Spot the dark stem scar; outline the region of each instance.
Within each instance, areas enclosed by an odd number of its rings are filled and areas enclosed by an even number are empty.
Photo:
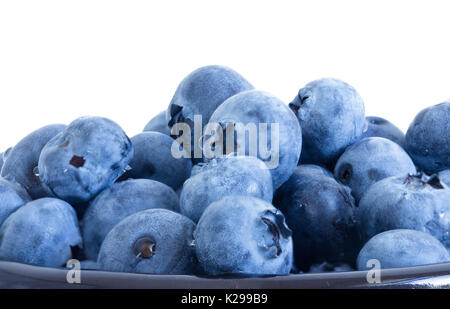
[[[74,155],[71,159],[70,162],[70,164],[77,168],[82,167],[84,165],[85,161],[85,159],[83,157]]]

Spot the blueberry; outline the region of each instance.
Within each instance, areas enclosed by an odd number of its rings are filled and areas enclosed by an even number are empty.
[[[187,76],[183,80],[179,85],[170,103],[166,113],[166,120],[171,131],[171,137],[176,138],[187,134],[184,129],[181,135],[177,129],[172,127],[178,123],[183,123],[188,125],[191,130],[191,141],[190,150],[186,145],[185,148],[190,152],[193,163],[198,163],[202,161],[195,153],[201,153],[201,148],[196,141],[197,137],[195,131],[199,131],[203,126],[207,124],[211,116],[218,106],[230,97],[243,91],[253,89],[253,86],[235,71],[227,67],[214,65],[199,68]],[[201,117],[201,124],[198,118]]]
[[[397,176],[386,178],[372,185],[365,193],[360,201],[357,212],[358,222],[361,224],[359,228],[364,240],[368,239],[379,233],[389,230],[396,229],[411,229],[429,233],[443,243],[450,250],[450,189],[439,181],[437,176],[428,177],[424,175],[409,176]]]
[[[132,179],[116,183],[103,191],[91,202],[83,218],[82,228],[84,243],[84,252],[87,258],[92,260],[96,259],[101,245],[108,232],[112,230],[115,225],[128,216],[143,210],[155,208],[162,208],[175,211],[179,211],[179,200],[177,195],[171,188],[166,185],[156,181],[144,179]]]
[[[293,248],[291,232],[285,223],[284,215],[269,203],[255,197],[234,195],[226,197],[211,204],[204,212],[197,226],[195,234],[197,258],[205,273],[209,275],[232,274],[273,275],[286,275],[290,273],[293,261],[292,252]]]
[[[307,171],[308,175],[309,175],[317,177],[329,177],[333,178],[334,176],[332,172],[325,168],[321,166],[309,164],[301,164],[302,169],[300,170]],[[295,174],[295,170],[294,172],[293,176]],[[295,169],[298,170],[298,167]]]
[[[102,244],[97,262],[99,269],[108,271],[142,273],[157,274],[192,274],[196,269],[196,263],[193,239],[195,225],[192,221],[178,213],[163,209],[151,209],[139,212],[124,219],[109,232]]]
[[[230,98],[220,105],[211,117],[210,122],[219,124],[223,127],[225,131],[229,129],[233,130],[235,135],[235,151],[242,155],[255,155],[267,164],[270,169],[272,175],[273,187],[275,189],[288,179],[297,165],[301,150],[302,141],[301,134],[301,129],[295,116],[283,102],[277,98],[265,92],[254,90],[240,93]],[[258,136],[252,136],[251,129],[246,129],[253,126]],[[251,139],[256,140],[255,145],[252,145]],[[260,124],[268,124],[266,129]],[[222,149],[228,151],[225,144]],[[260,151],[265,148],[267,153]],[[229,133],[225,132],[225,137]],[[265,134],[266,138],[262,138]]]
[[[240,92],[252,89],[254,87],[239,74],[233,70],[227,67],[215,65],[211,65],[197,69],[184,78],[177,88],[168,108],[166,118],[170,127],[179,122],[186,122],[187,119],[194,121],[194,115],[201,115],[205,125],[217,107],[227,99],[232,96]]]
[[[443,103],[429,107],[423,110],[415,117],[406,134],[406,148],[413,160],[419,168],[429,173],[435,173],[450,168],[450,100]]]
[[[201,171],[190,178],[184,183],[180,198],[180,209],[182,213],[197,223],[206,208],[213,202],[230,195],[245,195],[257,197],[271,203],[273,197],[272,180],[270,172],[263,162],[254,157],[236,156],[228,156],[222,159],[212,161],[205,166],[203,166]]]
[[[130,168],[121,178],[121,180],[129,178],[142,178],[155,180],[171,186],[175,190],[181,187],[190,174],[192,165],[192,161],[188,158],[176,158],[172,155],[171,148],[175,145],[180,148],[179,144],[167,135],[157,132],[143,132],[131,138],[134,151],[134,155],[129,164]]]
[[[98,270],[98,266],[96,261],[86,260],[84,260],[80,262],[81,271],[82,270]]]
[[[430,264],[450,262],[450,254],[447,250],[437,239],[426,233],[418,231],[405,229],[396,229],[387,231],[376,235],[367,242],[360,252],[357,259],[357,264],[358,270],[368,270],[373,268],[372,264],[370,260],[375,259],[379,261],[381,268],[391,268],[410,267]]]
[[[11,152],[12,148],[13,147],[10,147],[6,149],[3,153],[3,161],[5,161]]]
[[[346,83],[336,79],[326,78],[311,82],[303,88],[299,90],[298,94],[289,105],[296,115],[302,128],[303,142],[303,147],[300,162],[322,165],[332,168],[341,153],[350,145],[357,141],[360,137],[365,127],[365,110],[363,101],[357,92],[353,87]]]
[[[162,133],[170,136],[170,129],[167,122],[166,117],[166,111],[162,111],[164,112],[161,112],[156,116],[150,120],[144,128],[143,130],[144,132],[149,131],[153,131]]]
[[[108,119],[99,117],[81,117],[72,122],[69,126],[49,141],[42,150],[38,163],[39,177],[44,187],[54,195],[69,202],[76,203],[88,201],[105,188],[111,185],[124,171],[133,155],[133,150],[131,142],[119,125]]]
[[[30,264],[49,267],[60,267],[65,266],[67,261],[72,258],[72,249],[82,245],[82,241],[78,227],[78,223],[74,209],[67,203],[61,200],[53,198],[42,198],[30,202],[26,204],[9,216],[0,228],[0,259],[22,263]]]
[[[0,179],[0,227],[9,215],[15,211],[20,207],[24,205],[31,200],[27,192],[19,185],[1,178]]]
[[[63,130],[67,126],[60,124],[51,125],[45,126],[31,133],[25,137],[16,145],[8,153],[1,172],[1,176],[7,179],[18,183],[26,189],[30,196],[34,199],[54,196],[42,188],[39,178],[35,173],[35,169],[38,165],[39,158],[40,154],[46,143]]]
[[[10,152],[12,148],[10,147],[2,153],[0,153],[0,172],[2,168],[6,159]]]
[[[335,272],[345,272],[354,271],[355,269],[351,266],[347,264],[343,264],[341,263],[335,264],[327,262],[324,262],[320,264],[315,264],[310,267],[309,272],[310,273],[314,273]]]
[[[355,198],[358,201],[367,189],[374,183],[382,179],[392,176],[405,175],[410,173],[413,174],[417,172],[414,164],[406,152],[396,143],[384,138],[378,137],[369,137],[363,139],[348,147],[338,160],[334,170],[335,177],[344,184],[350,187]]]
[[[292,229],[293,233],[295,265],[306,272],[312,264],[319,264],[325,262],[334,263],[354,263],[358,252],[355,245],[357,241],[357,234],[355,216],[355,204],[349,188],[338,183],[326,170],[314,165],[300,165],[295,170],[292,176],[276,191],[273,204],[285,214],[288,226]]]
[[[450,187],[450,169],[446,169],[448,170],[441,171],[439,174],[439,179],[445,184],[449,187]]]
[[[390,140],[398,144],[404,148],[405,146],[405,134],[397,127],[393,124],[387,120],[380,117],[371,116],[366,118],[367,128],[362,134],[361,138],[370,137],[382,137]]]

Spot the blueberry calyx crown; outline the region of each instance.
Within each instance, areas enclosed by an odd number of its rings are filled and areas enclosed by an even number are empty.
[[[194,127],[194,123],[192,117],[194,116],[189,116],[189,109],[186,109],[185,107],[174,104],[170,107],[170,115],[171,115],[170,119],[168,123],[168,127],[171,128],[176,124],[179,123],[185,123],[189,125],[191,129]],[[185,110],[185,112],[182,111]]]
[[[74,155],[71,159],[70,162],[70,164],[77,168],[82,167],[84,165],[85,161],[85,159],[83,157]]]
[[[275,224],[275,223],[270,220],[270,219],[263,217],[260,219],[268,226],[269,230],[274,236],[272,239],[274,242],[273,246],[274,245],[276,247],[277,251],[276,255],[278,256],[281,254],[282,250],[280,244],[280,232],[278,228]]]
[[[272,241],[273,239],[273,243],[270,247],[276,247],[276,256],[278,257],[283,251],[280,244],[282,237],[287,238],[292,235],[292,231],[286,226],[284,216],[278,212],[274,213],[269,210],[265,215],[261,217],[262,222],[267,225],[269,231],[273,236]],[[273,218],[267,218],[271,216]]]
[[[182,111],[183,107],[178,105],[173,104],[170,108],[170,115],[171,117],[168,123],[168,126],[171,127],[175,124],[180,122],[184,122],[184,115],[183,117]]]
[[[444,189],[444,186],[441,181],[438,175],[434,174],[430,176],[428,176],[422,172],[420,172],[416,174],[408,174],[403,183],[406,184],[411,184],[415,181],[417,181],[424,186],[429,186],[435,189]]]
[[[353,170],[351,165],[347,163],[344,163],[340,168],[338,173],[338,177],[340,181],[344,184],[348,184],[352,175]]]
[[[144,237],[137,240],[134,245],[134,253],[135,251],[136,258],[140,258],[149,259],[155,255],[156,249],[156,242],[152,240],[153,239],[146,237]]]
[[[288,104],[289,108],[293,111],[295,115],[298,115],[298,112],[301,107],[306,101],[308,98],[309,100],[309,96],[303,96],[303,97],[299,94],[292,102]]]
[[[426,183],[426,184],[431,186],[432,187],[436,189],[444,189],[444,187],[439,178],[437,174],[435,174],[431,176],[430,177]]]

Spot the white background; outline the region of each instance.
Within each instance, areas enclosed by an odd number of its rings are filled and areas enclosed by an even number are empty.
[[[14,144],[31,131],[50,123],[68,123],[81,115],[101,115],[115,120],[132,136],[138,133],[153,116],[166,108],[178,84],[189,72],[203,65],[222,64],[237,70],[257,88],[271,92],[288,103],[306,82],[322,77],[337,77],[352,84],[365,100],[367,115],[378,115],[389,119],[405,131],[415,115],[422,109],[450,98],[450,1],[342,1],[287,1],[239,0],[215,1],[211,0],[157,1],[15,1],[0,1],[0,151]]]

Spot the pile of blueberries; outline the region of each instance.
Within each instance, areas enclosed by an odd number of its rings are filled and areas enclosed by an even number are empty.
[[[193,71],[179,85],[167,109],[151,120],[143,131],[130,139],[117,123],[105,118],[90,116],[78,118],[68,125],[56,124],[45,126],[31,133],[1,155],[0,202],[0,260],[60,268],[72,259],[81,260],[81,269],[154,274],[186,274],[202,276],[243,275],[287,275],[291,273],[360,270],[371,269],[375,259],[383,269],[447,262],[450,258],[450,101],[426,108],[415,117],[406,134],[385,119],[365,116],[364,102],[353,86],[336,79],[326,78],[307,83],[288,105],[269,93],[257,90],[237,72],[224,66],[206,66]],[[204,122],[214,122],[224,126],[237,123],[278,123],[278,164],[273,168],[266,167],[268,159],[257,152],[253,155],[230,153],[211,159],[192,158],[195,146],[185,147],[173,130],[175,124],[186,123],[193,128],[195,115],[201,115]],[[173,156],[173,146],[189,155],[179,158]],[[248,145],[245,139],[235,142],[238,149]]]

